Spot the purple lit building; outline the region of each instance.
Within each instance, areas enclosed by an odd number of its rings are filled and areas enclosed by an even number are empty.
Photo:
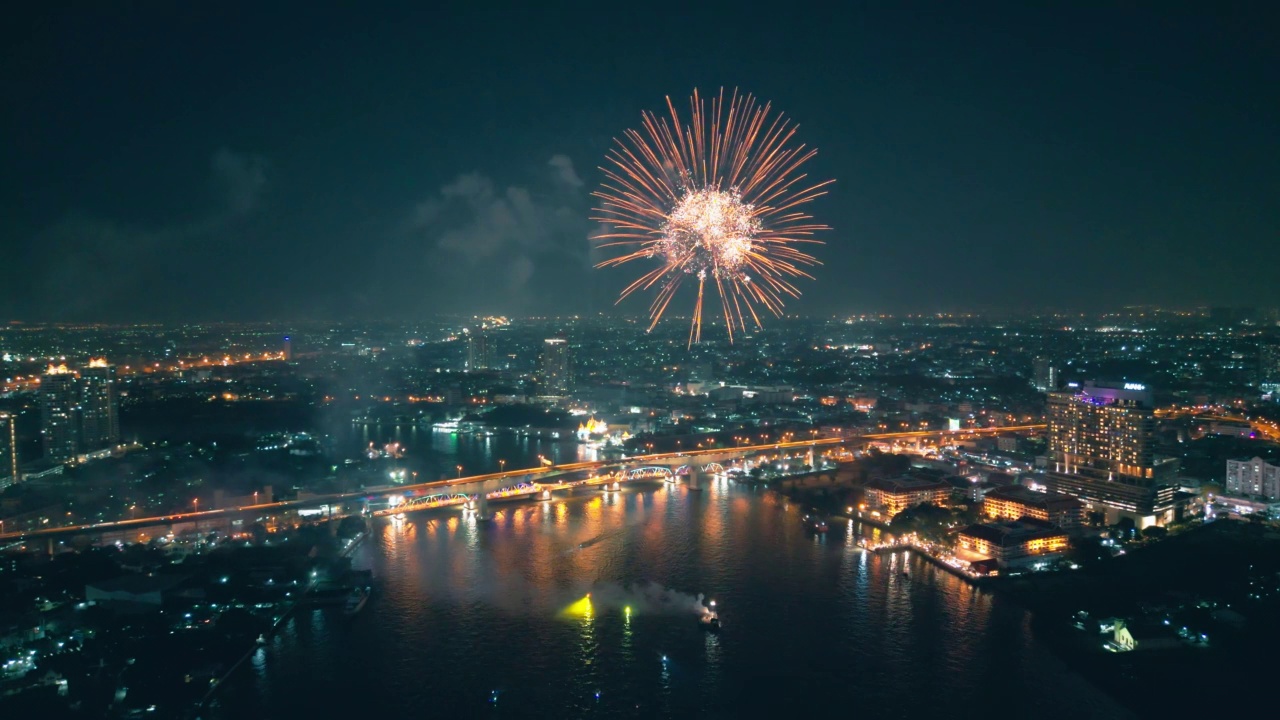
[[[1158,459],[1154,454],[1155,415],[1151,392],[1143,385],[1136,383],[1086,383],[1083,388],[1050,394],[1048,400],[1048,438],[1051,464],[1044,483],[1049,491],[1078,497],[1091,510],[1104,512],[1111,523],[1123,516],[1131,517],[1139,527],[1167,523],[1175,518],[1177,460]]]

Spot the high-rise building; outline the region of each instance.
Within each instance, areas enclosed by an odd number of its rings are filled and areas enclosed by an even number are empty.
[[[282,349],[282,356],[284,361],[288,362],[292,360],[292,345],[290,336],[286,336],[283,338]]]
[[[1173,477],[1177,469],[1177,460],[1158,460],[1154,453],[1155,418],[1151,392],[1142,384],[1126,383],[1115,385],[1086,383],[1082,390],[1050,393],[1048,401],[1048,441],[1051,464],[1044,483],[1049,491],[1073,496],[1106,512],[1110,521],[1126,515],[1141,527],[1169,522],[1174,519],[1176,489]]]
[[[79,383],[81,415],[80,452],[91,452],[115,446],[119,443],[119,407],[116,368],[104,359],[92,359],[86,368],[81,370]]]
[[[1038,391],[1045,392],[1052,392],[1058,390],[1058,370],[1047,357],[1036,357],[1033,361],[1033,379],[1032,384]]]
[[[20,481],[20,475],[16,428],[17,416],[4,412],[0,412],[0,490]]]
[[[493,365],[491,348],[487,334],[482,330],[468,330],[468,338],[466,371],[474,371],[491,369]]]
[[[1273,464],[1259,457],[1248,459],[1227,459],[1226,467],[1225,492],[1229,495],[1259,496],[1271,500],[1280,499],[1280,465]]]
[[[1268,342],[1259,345],[1257,384],[1264,389],[1270,391],[1280,388],[1280,342]]]
[[[559,337],[545,339],[541,359],[541,381],[544,394],[555,395],[567,395],[572,388],[573,382],[572,364],[569,346],[566,339]]]
[[[1109,472],[1150,477],[1153,463],[1154,410],[1150,392],[1142,385],[1129,382],[1117,387],[1086,382],[1083,390],[1050,394],[1048,401],[1048,443],[1057,469],[1072,471],[1082,466]]]
[[[51,461],[64,462],[73,459],[80,451],[80,393],[76,375],[64,365],[51,365],[41,379],[40,391],[41,433],[44,458]]]

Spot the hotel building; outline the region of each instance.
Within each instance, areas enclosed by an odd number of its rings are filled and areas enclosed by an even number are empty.
[[[992,489],[983,496],[983,512],[988,518],[1015,520],[1024,517],[1030,517],[1063,528],[1076,528],[1082,523],[1084,516],[1084,504],[1076,498],[1067,495],[1036,492],[1022,486],[1017,485]]]
[[[1164,524],[1175,519],[1177,461],[1157,459],[1154,454],[1155,417],[1151,393],[1141,384],[1127,383],[1118,386],[1086,383],[1083,388],[1050,394],[1048,402],[1048,437],[1050,464],[1044,483],[1049,491],[1073,496],[1104,511],[1108,522],[1116,522],[1122,515],[1132,518],[1139,527]]]
[[[1054,527],[1048,523],[1030,518],[971,525],[960,532],[957,541],[957,549],[962,553],[968,553],[997,561],[1001,567],[1029,563],[1065,552],[1068,547],[1068,537],[1065,531]]]
[[[878,479],[868,482],[865,487],[867,504],[870,508],[882,512],[886,518],[891,518],[906,509],[924,503],[929,503],[941,506],[946,504],[951,492],[951,485],[945,481],[917,478],[904,477],[892,479]]]

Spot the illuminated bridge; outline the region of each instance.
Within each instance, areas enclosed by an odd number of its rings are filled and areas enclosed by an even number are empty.
[[[668,481],[674,479],[674,475],[669,467],[661,466],[643,466],[624,470],[626,479],[631,480],[659,480]]]
[[[719,462],[711,462],[701,467],[703,472],[714,474],[724,474],[726,470]],[[679,467],[676,471],[676,475],[683,476],[687,476],[690,471],[690,465],[686,464]]]
[[[762,453],[846,446],[885,441],[933,438],[943,439],[1044,430],[1043,423],[1017,426],[945,431],[913,431],[774,442],[730,448],[701,449],[633,456],[625,459],[580,462],[550,465],[402,486],[390,486],[353,492],[320,495],[303,499],[113,521],[0,533],[0,541],[50,540],[78,535],[126,532],[161,526],[169,526],[267,516],[306,509],[352,506],[362,508],[373,498],[401,496],[413,509],[463,504],[483,493],[489,499],[515,498],[546,490],[615,482],[619,480],[666,479],[691,462],[705,461],[703,468],[714,468],[723,460]],[[579,471],[608,471],[612,468],[625,476],[607,473],[580,481],[552,481],[558,476]],[[548,482],[539,483],[532,480],[535,476],[547,478]]]

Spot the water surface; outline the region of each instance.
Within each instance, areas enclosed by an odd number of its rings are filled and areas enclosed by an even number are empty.
[[[919,717],[929,713],[1015,713],[1038,718],[1125,717],[1125,712],[1032,639],[1028,613],[997,595],[982,591],[919,558],[866,554],[855,545],[857,526],[835,523],[824,537],[806,532],[798,509],[774,495],[718,481],[699,493],[682,486],[638,485],[608,496],[595,491],[543,503],[497,507],[495,520],[481,524],[453,509],[409,515],[404,521],[382,521],[355,554],[355,565],[374,569],[379,590],[361,614],[351,619],[330,608],[302,611],[224,687],[214,718],[369,717],[759,717],[762,711],[845,713],[879,717]],[[725,626],[719,635],[702,632],[689,605],[698,593],[717,600]],[[593,601],[588,613],[579,601],[590,591]]]

